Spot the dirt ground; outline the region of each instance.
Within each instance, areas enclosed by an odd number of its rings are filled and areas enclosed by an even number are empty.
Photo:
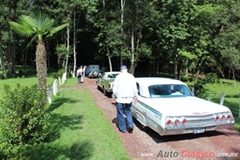
[[[193,160],[239,160],[240,158],[240,133],[234,130],[224,130],[213,132],[208,132],[201,134],[195,134],[171,136],[165,136],[163,137],[158,134],[150,129],[146,131],[141,130],[140,124],[134,119],[134,125],[135,125],[133,133],[121,133],[116,126],[116,109],[114,104],[112,104],[112,98],[104,96],[102,92],[97,89],[96,84],[96,79],[85,78],[84,83],[76,84],[76,88],[81,89],[85,89],[89,90],[93,97],[96,105],[105,112],[105,118],[107,118],[111,124],[113,129],[119,135],[122,140],[122,142],[128,152],[130,158],[136,160],[151,160],[155,159],[164,160],[168,160],[172,159],[176,160],[180,159]]]

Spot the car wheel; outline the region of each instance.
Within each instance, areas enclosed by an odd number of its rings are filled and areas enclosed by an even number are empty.
[[[149,127],[144,125],[140,123],[140,129],[143,131],[149,131]]]
[[[103,94],[106,96],[108,96],[108,92],[104,89],[106,88],[103,88]]]
[[[97,84],[97,89],[100,90],[101,90],[100,86],[98,85]]]

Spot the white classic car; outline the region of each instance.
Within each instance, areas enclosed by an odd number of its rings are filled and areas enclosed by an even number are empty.
[[[133,116],[136,120],[140,122],[142,127],[148,127],[158,133],[162,136],[168,135],[191,134],[203,133],[207,131],[212,131],[225,128],[234,128],[235,121],[230,109],[222,105],[198,98],[193,95],[190,90],[186,84],[178,80],[166,78],[152,78],[136,78],[138,90],[139,97],[138,98],[138,103],[132,105],[132,112]]]
[[[96,84],[98,89],[103,91],[104,95],[108,96],[108,94],[109,96],[111,92],[112,94],[113,84],[115,79],[118,74],[120,74],[120,71],[114,71],[110,72],[104,72],[100,77],[96,79]]]

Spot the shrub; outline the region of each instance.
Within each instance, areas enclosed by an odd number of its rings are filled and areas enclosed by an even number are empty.
[[[31,87],[23,87],[18,84],[15,89],[11,90],[9,86],[4,86],[5,93],[0,102],[0,107],[1,111],[0,116],[1,117],[0,122],[1,133],[0,134],[1,141],[0,148],[5,148],[4,152],[9,158],[11,155],[11,158],[15,156],[19,158],[20,152],[23,153],[22,149],[29,145],[37,144],[43,142],[49,141],[51,136],[53,132],[53,128],[48,123],[50,115],[46,113],[45,108],[45,104],[42,100],[43,94],[38,88],[36,84]]]
[[[56,79],[58,79],[58,77],[62,78],[63,73],[65,73],[65,69],[62,69],[58,70],[59,71],[55,74],[53,74],[53,78]]]
[[[186,76],[182,76],[181,79],[181,81],[185,82],[189,82],[190,77]]]
[[[206,89],[204,87],[205,83],[205,79],[198,79],[198,80],[194,85],[195,96],[202,98],[204,98],[204,97],[206,94]]]
[[[63,77],[61,76],[65,73],[65,69],[60,69],[58,72],[58,77]]]
[[[218,77],[216,73],[208,73],[205,78],[205,83],[209,83],[213,84],[218,82],[219,81]]]

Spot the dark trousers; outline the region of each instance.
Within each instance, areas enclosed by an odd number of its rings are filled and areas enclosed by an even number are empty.
[[[127,127],[132,128],[133,128],[133,122],[131,109],[132,103],[125,104],[116,102],[117,114],[117,118],[119,130],[122,132],[126,132],[126,125],[127,123]],[[126,115],[126,119],[125,121],[124,114]]]
[[[78,83],[81,83],[81,76],[78,76]]]

